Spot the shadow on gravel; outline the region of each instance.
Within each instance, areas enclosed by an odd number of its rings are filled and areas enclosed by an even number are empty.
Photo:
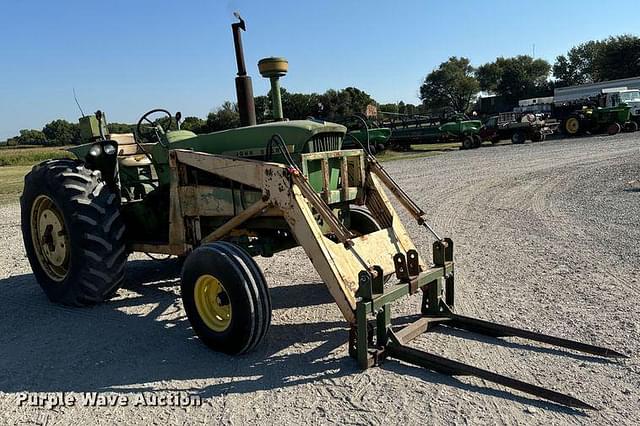
[[[279,388],[357,374],[360,368],[346,355],[347,327],[343,321],[272,325],[266,338],[254,352],[240,357],[231,357],[211,351],[195,338],[181,307],[178,291],[179,262],[133,261],[128,263],[126,289],[133,293],[91,308],[68,308],[50,303],[43,294],[31,274],[10,277],[0,280],[0,300],[4,301],[5,307],[0,315],[0,342],[3,350],[0,359],[0,392],[138,392],[155,390],[192,392],[205,398],[232,393],[244,393]],[[471,384],[439,374],[389,361],[382,368],[401,374],[413,375],[427,381],[566,413],[582,413],[552,403],[516,395],[510,392]],[[333,303],[323,284],[300,284],[271,288],[274,309],[280,309]],[[180,381],[193,380],[189,389]]]
[[[413,376],[435,384],[455,387],[467,391],[489,396],[501,398],[530,406],[561,413],[585,417],[589,417],[585,412],[548,401],[519,395],[510,390],[505,391],[489,387],[494,385],[490,384],[480,386],[465,382],[454,377],[432,372],[419,367],[404,364],[394,361],[388,361],[381,367],[387,370],[395,373],[409,376]]]
[[[343,321],[272,325],[266,338],[256,350],[244,356],[232,357],[211,351],[195,338],[181,307],[178,295],[179,268],[176,261],[130,261],[127,266],[127,280],[123,287],[134,293],[91,308],[69,308],[49,303],[30,273],[0,280],[0,298],[7,306],[0,315],[0,392],[89,392],[93,391],[134,392],[154,390],[159,382],[165,382],[157,388],[164,390],[187,390],[207,397],[230,393],[243,393],[284,387],[357,373],[357,366],[345,357],[348,332]],[[321,285],[305,284],[271,288],[275,309],[312,305],[332,302],[328,293]],[[184,388],[183,379],[201,382],[194,388]]]

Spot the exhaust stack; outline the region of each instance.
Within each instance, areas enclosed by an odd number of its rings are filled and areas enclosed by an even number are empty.
[[[245,22],[236,11],[233,15],[240,21],[232,25],[233,36],[238,72],[235,81],[241,126],[251,126],[256,124],[255,108],[254,101],[251,77],[247,75],[243,49],[242,42],[241,31],[246,31]]]
[[[269,78],[271,83],[271,88],[273,108],[273,120],[280,121],[284,120],[283,116],[279,78],[287,74],[288,68],[288,62],[285,58],[277,57],[262,58],[258,63],[259,73],[265,78]]]

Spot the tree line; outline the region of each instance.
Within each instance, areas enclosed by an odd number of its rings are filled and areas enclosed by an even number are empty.
[[[284,116],[291,119],[301,119],[312,117],[328,120],[337,120],[342,117],[346,117],[365,110],[368,104],[377,104],[366,92],[354,87],[348,87],[341,90],[328,90],[322,94],[313,93],[311,94],[295,93],[282,89],[282,104]],[[54,146],[71,145],[81,143],[79,125],[59,118],[47,124],[41,130],[29,129],[20,130],[20,134],[7,141],[9,145],[35,145]],[[237,104],[231,101],[227,101],[203,118],[192,116],[185,117],[181,124],[181,129],[194,131],[199,134],[240,127],[240,119]],[[255,97],[256,117],[259,124],[271,119],[271,98],[270,94]],[[126,133],[133,132],[134,125],[123,123],[108,123],[109,133]]]
[[[572,48],[565,54],[557,57],[553,65],[546,60],[525,55],[510,57],[498,57],[494,61],[474,67],[469,58],[453,56],[427,75],[419,88],[419,97],[422,103],[417,105],[402,102],[379,104],[367,93],[355,87],[349,87],[339,90],[330,89],[323,93],[295,93],[282,89],[283,116],[292,119],[301,119],[312,117],[333,121],[364,111],[369,104],[377,105],[379,111],[405,114],[428,113],[449,110],[468,112],[473,109],[478,95],[481,91],[502,96],[508,104],[514,105],[521,99],[552,95],[556,87],[640,76],[640,38],[632,35],[622,35],[595,41],[588,41]],[[7,141],[9,145],[43,145],[48,146],[77,144],[81,142],[78,124],[59,119],[46,124],[41,130],[24,129],[16,136]],[[205,133],[239,127],[240,121],[236,103],[227,101],[203,118],[191,116],[184,119],[182,129]],[[255,96],[256,115],[258,123],[269,121],[271,114],[271,95]],[[113,133],[127,133],[133,131],[133,125],[124,123],[109,123],[109,130]]]
[[[482,91],[502,96],[508,105],[514,105],[521,99],[548,96],[552,96],[554,88],[559,87],[640,76],[640,38],[632,35],[621,35],[597,41],[588,41],[572,48],[565,54],[557,57],[553,65],[546,60],[524,55],[512,57],[499,57],[494,61],[475,67],[471,65],[470,59],[462,57],[452,57],[426,76],[420,88],[420,98],[428,111],[449,108],[464,112],[471,110],[478,94]]]

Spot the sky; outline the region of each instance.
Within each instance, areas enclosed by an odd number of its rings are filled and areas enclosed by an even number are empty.
[[[202,117],[227,100],[235,100],[234,78],[236,70],[230,25],[234,20],[232,13],[238,10],[247,22],[247,32],[243,34],[246,59],[256,95],[267,94],[269,83],[258,75],[257,60],[269,56],[285,56],[289,61],[289,74],[280,81],[287,90],[309,93],[354,86],[364,90],[379,102],[418,103],[418,87],[427,74],[450,56],[466,56],[477,66],[501,56],[532,54],[550,61],[580,42],[626,33],[637,34],[640,30],[640,1],[625,1],[623,11],[611,2],[599,0],[542,0],[520,3],[511,0],[457,1],[405,0],[314,0],[180,0],[112,0],[102,1],[0,0],[0,141],[17,134],[21,128],[39,128],[57,117],[76,122],[80,114],[72,96],[74,88],[85,113],[103,110],[110,121],[134,122],[149,109],[160,107]]]

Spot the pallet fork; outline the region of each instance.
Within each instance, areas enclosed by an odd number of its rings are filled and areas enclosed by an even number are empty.
[[[621,353],[605,348],[460,315],[454,312],[453,244],[450,239],[433,243],[434,269],[441,268],[441,276],[434,279],[433,274],[416,273],[408,261],[405,269],[405,256],[397,255],[399,267],[395,271],[401,282],[392,289],[384,289],[379,268],[374,267],[374,274],[367,271],[361,271],[362,289],[356,310],[357,324],[350,330],[349,351],[363,369],[378,365],[388,358],[399,360],[440,373],[452,376],[473,376],[570,407],[586,409],[596,408],[574,397],[431,353],[410,347],[408,343],[425,332],[434,330],[439,326],[465,330],[493,337],[518,337],[604,357],[627,357]],[[419,288],[422,292],[422,318],[396,331],[391,327],[390,308],[392,302],[407,294],[415,293]],[[375,315],[376,320],[373,328],[367,319],[369,315]],[[408,253],[406,258],[411,259],[416,253]]]
[[[409,250],[406,254],[398,253],[394,256],[395,276],[399,283],[385,288],[385,273],[380,266],[375,265],[359,274],[358,302],[356,308],[356,323],[350,330],[349,353],[363,369],[378,365],[388,357],[449,376],[473,376],[563,405],[583,409],[595,409],[595,407],[572,396],[548,389],[409,346],[409,342],[428,331],[433,331],[441,326],[463,330],[492,337],[517,337],[603,357],[626,359],[626,355],[610,349],[513,327],[457,314],[454,309],[454,245],[452,239],[439,237],[423,218],[425,214],[393,180],[372,156],[368,156],[370,168],[420,224],[433,234],[436,240],[433,244],[433,260],[429,269],[422,272],[417,250]],[[418,290],[422,290],[421,318],[397,331],[391,327],[391,303],[404,296],[415,294]],[[375,322],[368,322],[369,316],[375,316]]]

